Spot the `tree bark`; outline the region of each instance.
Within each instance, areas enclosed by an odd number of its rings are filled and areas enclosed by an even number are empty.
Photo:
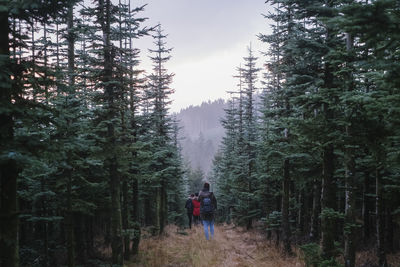
[[[290,190],[290,164],[289,159],[286,158],[284,161],[283,172],[283,180],[282,185],[283,189],[282,196],[282,239],[284,248],[284,252],[287,254],[291,254],[292,253],[291,246],[290,237],[291,239],[291,232],[289,219],[289,208],[290,194],[289,196]]]
[[[140,240],[140,235],[141,229],[140,231],[139,212],[139,189],[138,178],[134,176],[132,183],[132,215],[134,234],[132,240],[132,255],[137,255],[138,253],[139,244]],[[138,176],[136,171],[134,175]]]
[[[105,84],[104,92],[108,107],[107,114],[107,136],[111,149],[110,154],[106,160],[105,165],[108,166],[108,172],[110,184],[111,202],[111,237],[112,259],[112,264],[123,265],[123,249],[122,226],[120,195],[120,176],[118,172],[117,159],[116,150],[115,152],[116,139],[114,126],[111,120],[116,116],[115,103],[115,96],[114,85],[109,83],[113,78],[113,63],[111,35],[111,0],[99,0],[100,16],[99,20],[102,27],[104,46],[104,72],[103,81]]]
[[[129,229],[129,222],[128,195],[128,187],[127,178],[125,178],[122,184],[122,227],[125,231]],[[127,233],[125,233],[124,238],[124,258],[125,260],[129,260],[130,256],[130,235]]]
[[[393,241],[394,233],[394,227],[392,215],[391,213],[393,209],[393,206],[391,202],[386,200],[384,205],[385,207],[385,251],[389,253],[395,252],[394,251]]]
[[[0,161],[0,266],[15,267],[19,266],[18,245],[18,231],[19,223],[18,216],[17,193],[17,179],[19,172],[17,161],[13,156],[16,152],[8,151],[8,159]],[[2,68],[3,72],[0,78],[0,105],[2,109],[9,107],[10,108],[12,104],[12,86],[11,77],[7,74],[9,66],[10,55],[9,46],[9,30],[8,11],[0,11],[0,56],[1,54],[0,68]],[[2,152],[8,149],[14,142],[14,121],[11,113],[4,111],[0,113],[0,149]]]
[[[139,186],[138,175],[139,173],[135,164],[132,168],[131,172],[132,176],[132,182],[131,180],[132,188],[132,213],[131,213],[133,224],[134,234],[132,240],[132,254],[137,256],[139,247],[140,237],[140,233],[139,202]],[[135,101],[135,91],[136,89],[134,84],[130,84],[130,106],[131,124],[131,128],[133,131],[133,143],[136,144],[137,142],[137,130],[138,126],[136,120],[136,107],[137,103]],[[130,78],[133,82],[133,63],[131,57],[129,62],[130,66],[130,72],[131,70]],[[135,148],[132,152],[132,161],[136,163],[137,161],[137,152]],[[131,18],[131,4],[130,0],[129,0],[128,4],[129,10],[129,18]],[[129,41],[129,49],[132,50],[132,39],[130,36]],[[131,28],[129,28],[129,33],[131,33]]]
[[[313,197],[311,223],[310,237],[312,241],[316,242],[319,240],[320,234],[320,218],[319,218],[321,210],[321,181],[318,179],[314,179],[313,192]]]
[[[68,267],[75,267],[75,248],[73,216],[72,207],[72,170],[66,170],[67,184],[67,210],[66,223],[67,247]],[[67,27],[68,33],[67,37],[68,45],[68,74],[69,92],[71,93],[75,92],[74,88],[75,84],[74,74],[75,68],[75,57],[74,50],[75,40],[73,30],[73,4],[69,4],[67,16]],[[71,153],[67,153],[67,157],[68,164],[71,165],[72,159]],[[66,124],[71,124],[68,120]]]
[[[144,215],[145,225],[148,226],[153,225],[154,219],[156,218],[153,218],[152,206],[151,205],[150,197],[149,195],[145,195],[144,198]],[[158,195],[153,196],[156,198],[157,196]],[[155,213],[157,214],[157,209]]]
[[[384,209],[382,195],[383,197],[383,191],[381,177],[381,171],[379,166],[377,166],[375,171],[376,187],[376,225],[377,247],[377,254],[379,261],[379,266],[382,267],[386,267],[388,266],[386,258],[385,244],[384,235]]]
[[[354,193],[355,183],[355,161],[351,151],[347,153],[349,153],[346,165],[345,175],[346,182],[345,186],[346,190],[345,221],[344,231],[345,245],[345,254],[344,252],[345,260],[345,267],[355,267],[355,254],[356,238],[355,233],[356,229],[355,222],[356,224],[355,211],[356,213],[355,204],[355,197]]]
[[[326,211],[335,210],[335,189],[336,187],[333,175],[334,175],[334,152],[333,145],[329,145],[324,149],[323,160],[323,170],[322,193],[322,197],[321,201],[322,207],[322,211]],[[335,255],[334,251],[335,251],[334,243],[335,239],[335,220],[330,216],[322,216],[321,221],[321,234],[322,256],[326,259],[332,259]]]
[[[161,220],[160,216],[161,214],[162,205],[161,203],[162,199],[161,188],[159,187],[157,187],[156,192],[156,203],[155,222],[155,226],[157,234],[161,234],[161,224],[160,226]]]
[[[161,186],[161,205],[160,224],[160,233],[164,233],[164,229],[168,221],[168,216],[167,218],[168,211],[168,207],[167,188],[167,183],[164,181],[162,181]]]
[[[355,190],[356,183],[355,180],[356,179],[355,174],[356,169],[355,162],[354,149],[350,148],[345,148],[345,223],[344,228],[345,248],[344,252],[345,262],[345,267],[355,267],[355,254],[356,238],[355,234],[356,228],[356,223]],[[350,56],[353,49],[353,39],[350,33],[346,33],[346,49]],[[353,118],[349,118],[350,125],[346,126],[346,136],[348,140],[354,139],[351,122]],[[352,91],[353,89],[352,75],[353,74],[349,73],[349,86],[348,91]],[[350,67],[351,65],[351,59],[347,62]],[[351,143],[347,145],[352,145]]]
[[[112,259],[112,264],[123,265],[123,245],[121,216],[120,193],[120,178],[117,170],[116,161],[115,157],[109,162],[110,168],[109,166],[111,197],[111,207],[112,211],[111,218],[111,237]]]
[[[362,205],[363,229],[363,241],[366,245],[370,237],[370,210],[369,199],[368,195],[370,190],[369,188],[370,178],[369,179],[370,174],[367,170],[364,174],[363,193]]]

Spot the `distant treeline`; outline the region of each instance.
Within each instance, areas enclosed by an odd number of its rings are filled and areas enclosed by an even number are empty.
[[[213,158],[219,147],[220,143],[225,131],[221,124],[221,121],[224,115],[224,110],[226,106],[226,102],[219,98],[218,100],[205,102],[198,106],[191,106],[182,110],[176,114],[176,118],[181,128],[179,132],[180,142],[182,149],[182,155],[186,161],[188,161],[192,169],[201,169],[206,176],[211,169],[212,162]]]

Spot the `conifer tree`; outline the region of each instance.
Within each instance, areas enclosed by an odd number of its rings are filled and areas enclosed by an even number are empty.
[[[28,70],[30,62],[34,67],[34,62],[22,61],[20,54],[25,43],[22,37],[18,32],[14,31],[16,24],[20,25],[26,22],[30,22],[33,17],[38,22],[43,22],[50,18],[55,18],[64,7],[59,1],[49,1],[45,3],[38,1],[33,1],[28,4],[10,1],[2,1],[1,6],[0,18],[1,24],[1,33],[0,50],[1,60],[0,64],[1,68],[1,72],[0,76],[1,82],[0,98],[1,104],[1,113],[0,117],[1,125],[0,133],[1,131],[0,145],[1,149],[0,164],[0,196],[1,194],[0,207],[1,226],[0,235],[0,263],[5,266],[18,266],[19,262],[18,249],[18,228],[17,181],[19,175],[23,169],[22,161],[28,154],[23,151],[27,149],[32,149],[39,144],[32,139],[30,144],[24,145],[24,140],[28,140],[23,128],[29,121],[24,118],[23,114],[36,105],[35,100],[28,97],[29,90],[22,85],[27,80],[23,80],[24,71]],[[35,117],[40,114],[34,114]]]
[[[213,169],[218,169],[219,171],[213,171],[213,176],[211,179],[216,181],[216,196],[218,199],[220,213],[218,218],[222,221],[231,222],[231,212],[233,208],[237,203],[237,198],[233,196],[234,168],[236,164],[237,157],[235,149],[237,143],[240,127],[238,127],[237,109],[237,105],[235,102],[235,98],[231,97],[227,104],[228,107],[225,110],[225,117],[220,121],[225,130],[225,135],[222,140],[221,146],[219,151],[220,155],[219,161],[215,156],[213,163]]]
[[[154,182],[156,202],[155,225],[159,234],[163,233],[167,221],[168,197],[167,191],[171,181],[168,180],[168,174],[165,170],[170,167],[171,143],[171,138],[172,128],[171,119],[168,115],[168,106],[170,102],[169,98],[173,91],[170,87],[173,75],[168,73],[165,64],[170,58],[171,48],[166,48],[166,44],[165,39],[168,35],[164,35],[160,25],[156,31],[156,35],[153,34],[155,49],[149,49],[151,54],[150,58],[153,63],[153,73],[148,76],[149,84],[148,94],[151,106],[150,117],[152,124],[151,128],[151,133],[154,141],[153,146],[154,152],[152,162],[155,171],[154,178]]]
[[[226,111],[226,118],[221,122],[226,131],[226,136],[223,140],[221,151],[224,160],[215,162],[222,165],[214,167],[221,169],[218,173],[214,173],[219,176],[211,179],[216,180],[218,193],[217,195],[220,199],[221,206],[229,210],[224,216],[226,220],[230,220],[230,211],[232,208],[232,217],[239,225],[246,225],[247,229],[252,228],[252,222],[259,214],[259,208],[257,202],[252,193],[255,188],[257,188],[256,151],[255,143],[257,139],[256,124],[257,120],[255,104],[255,98],[257,75],[259,70],[256,66],[256,59],[251,48],[249,46],[248,51],[249,55],[244,58],[245,62],[244,67],[240,67],[238,76],[239,80],[239,91],[230,93],[237,93],[239,97],[233,97],[231,101],[228,103],[229,107]]]
[[[254,188],[257,188],[256,179],[257,175],[256,164],[256,149],[255,144],[257,139],[256,122],[257,122],[255,97],[257,77],[257,74],[260,69],[256,67],[256,63],[257,59],[254,55],[251,46],[248,49],[248,56],[244,58],[245,62],[244,66],[241,70],[244,79],[243,102],[243,149],[242,154],[245,165],[243,170],[244,174],[243,178],[245,181],[238,189],[240,191],[238,198],[246,203],[242,208],[247,209],[246,220],[246,228],[248,229],[252,228],[252,219],[258,216],[258,211],[255,199],[250,195]]]

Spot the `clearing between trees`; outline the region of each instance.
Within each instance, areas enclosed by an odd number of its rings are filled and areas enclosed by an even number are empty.
[[[148,237],[143,238],[140,244],[139,254],[137,262],[127,264],[128,267],[139,266],[171,266],[169,267],[188,266],[200,267],[203,266],[271,266],[275,267],[304,266],[299,258],[295,257],[289,258],[284,258],[276,248],[266,240],[264,236],[255,230],[253,231],[245,231],[244,229],[230,225],[215,225],[215,238],[209,242],[205,240],[203,229],[201,225],[182,231],[175,226],[168,226],[166,230],[166,234],[160,237]]]

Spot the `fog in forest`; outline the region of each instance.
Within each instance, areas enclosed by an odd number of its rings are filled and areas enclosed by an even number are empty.
[[[211,168],[213,158],[218,149],[221,140],[224,134],[224,130],[221,124],[221,120],[224,116],[224,109],[226,105],[225,101],[221,99],[214,101],[207,101],[198,106],[190,106],[182,110],[176,114],[180,127],[182,127],[180,131],[180,143],[182,147],[182,154],[184,158],[190,165],[192,169],[201,169],[206,176],[209,172]]]

